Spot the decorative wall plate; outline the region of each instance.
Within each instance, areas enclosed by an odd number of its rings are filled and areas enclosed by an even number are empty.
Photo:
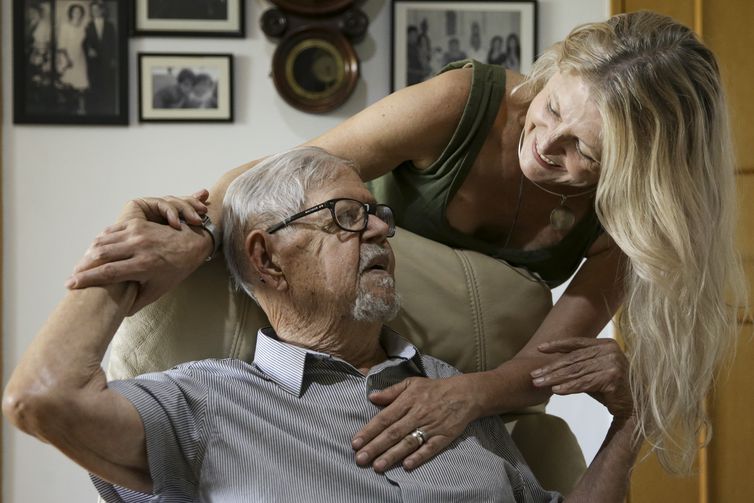
[[[304,29],[286,36],[277,48],[273,57],[273,79],[278,92],[288,103],[296,108],[309,112],[320,113],[331,111],[345,102],[355,88],[359,75],[359,67],[358,58],[349,41],[335,30],[317,27]]]
[[[305,15],[320,15],[334,13],[343,10],[353,4],[354,0],[271,0],[273,4],[277,5],[282,9],[298,14]]]

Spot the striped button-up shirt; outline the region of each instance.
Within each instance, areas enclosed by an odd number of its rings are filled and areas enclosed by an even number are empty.
[[[235,359],[207,360],[184,364],[171,370],[108,384],[134,404],[144,422],[149,467],[155,490],[150,496],[113,486],[93,476],[94,484],[107,502],[155,502],[353,502],[357,501],[442,503],[455,501],[504,502],[559,502],[559,496],[542,489],[518,453],[500,417],[490,417],[475,421],[449,447],[420,467],[408,472],[399,465],[382,474],[356,464],[350,438],[381,410],[370,402],[367,395],[413,376],[440,378],[458,374],[456,369],[434,358],[418,354],[417,349],[388,329],[384,329],[380,340],[389,358],[364,375],[347,362],[331,356],[281,342],[270,329],[259,331],[253,365]]]

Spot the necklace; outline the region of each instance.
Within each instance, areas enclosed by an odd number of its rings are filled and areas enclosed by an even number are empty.
[[[575,216],[572,210],[566,205],[566,201],[570,198],[576,198],[596,192],[596,187],[576,194],[567,195],[548,190],[532,180],[528,180],[542,191],[561,198],[560,205],[552,210],[549,217],[550,225],[558,231],[562,231],[570,229],[575,224]],[[522,129],[518,147],[519,159],[521,158],[521,155],[524,133]]]
[[[521,171],[520,176],[517,201],[513,220],[507,235],[504,243],[503,248],[507,248],[514,230],[517,223],[518,218],[520,210],[522,197],[523,187],[523,183],[524,175]]]

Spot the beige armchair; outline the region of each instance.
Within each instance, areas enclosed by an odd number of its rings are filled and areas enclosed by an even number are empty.
[[[400,229],[391,241],[397,259],[396,282],[403,302],[399,317],[390,325],[424,352],[450,362],[465,373],[493,368],[514,356],[535,331],[552,305],[550,290],[523,271],[476,252],[456,250]],[[167,369],[181,362],[213,357],[232,357],[250,361],[253,357],[257,329],[268,324],[264,313],[249,297],[234,290],[222,260],[215,260],[202,267],[176,289],[124,322],[113,341],[108,370],[111,379],[127,378],[147,372]],[[564,420],[545,414],[543,405],[506,416],[508,427],[520,450],[545,488],[567,493],[585,469],[584,458],[576,441]]]

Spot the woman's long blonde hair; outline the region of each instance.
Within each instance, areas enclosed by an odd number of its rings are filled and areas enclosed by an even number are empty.
[[[541,56],[521,90],[529,96],[536,94],[556,71],[570,72],[583,78],[591,87],[592,95],[603,120],[601,173],[596,194],[596,211],[604,228],[628,258],[625,274],[625,296],[623,311],[617,322],[630,358],[630,383],[640,422],[639,432],[649,440],[665,468],[676,473],[689,473],[697,450],[700,428],[709,426],[703,403],[721,363],[731,356],[737,335],[737,307],[745,305],[744,276],[734,244],[735,210],[734,159],[726,105],[716,58],[689,29],[666,17],[648,11],[614,16],[609,21],[580,26]]]

